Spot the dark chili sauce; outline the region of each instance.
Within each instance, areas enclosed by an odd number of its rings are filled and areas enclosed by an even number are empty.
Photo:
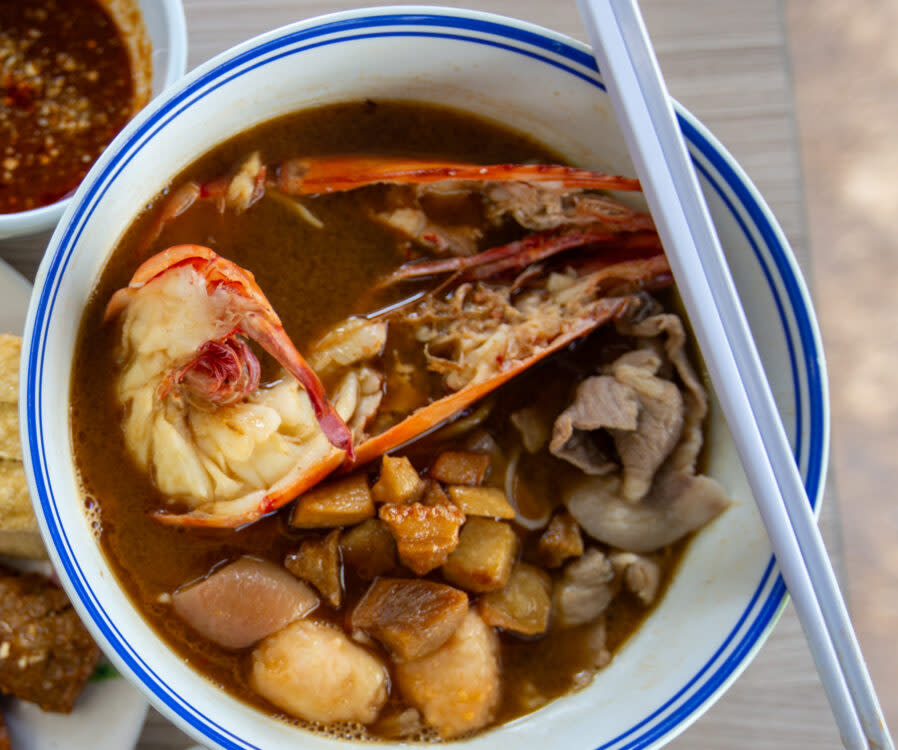
[[[134,82],[127,48],[115,23],[98,0],[3,0],[0,4],[0,214],[24,211],[51,204],[73,191],[104,148],[129,119],[134,110]]]

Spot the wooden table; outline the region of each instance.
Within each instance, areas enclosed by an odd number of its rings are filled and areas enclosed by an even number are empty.
[[[805,232],[786,36],[781,3],[774,0],[642,0],[643,11],[672,94],[709,126],[747,171],[777,215],[807,275],[810,261]],[[669,746],[674,748],[746,750],[840,747],[838,735],[796,617],[790,606],[762,651],[731,688],[706,715]],[[190,67],[253,35],[302,18],[366,4],[351,0],[318,1],[310,0],[185,0],[190,49]],[[574,1],[526,0],[469,0],[461,5],[516,16],[584,40]],[[138,745],[139,750],[182,750],[193,743],[152,709]],[[839,550],[832,540],[837,526],[832,496],[824,502],[822,525],[838,564]]]

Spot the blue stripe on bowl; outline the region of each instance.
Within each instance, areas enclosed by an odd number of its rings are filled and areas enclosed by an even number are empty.
[[[42,421],[42,367],[47,354],[48,329],[63,275],[86,223],[119,174],[149,140],[182,111],[232,79],[276,59],[317,47],[363,38],[394,36],[434,37],[492,46],[544,62],[603,90],[591,52],[547,30],[512,25],[480,15],[470,18],[430,12],[385,14],[330,21],[265,41],[214,67],[178,93],[162,99],[139,124],[126,130],[109,151],[113,154],[82,189],[80,201],[60,233],[57,248],[46,265],[46,279],[35,307],[26,376],[27,433],[31,448],[30,461],[40,509],[63,568],[79,600],[115,654],[145,684],[158,701],[207,738],[227,748],[256,748],[253,744],[218,725],[183,701],[122,637],[89,586],[60,523],[55,497],[48,473]],[[815,509],[822,487],[826,440],[825,385],[821,353],[810,306],[784,240],[770,212],[757,197],[724,149],[681,107],[677,115],[699,171],[727,207],[746,236],[770,286],[787,340],[797,412],[794,450],[800,466],[807,462],[803,478]],[[599,749],[630,750],[647,747],[688,724],[741,668],[759,640],[772,625],[785,602],[786,590],[771,558],[745,611],[711,658],[676,694],[637,724]],[[808,436],[805,444],[802,415],[807,414]],[[780,296],[776,281],[785,289],[785,300]]]

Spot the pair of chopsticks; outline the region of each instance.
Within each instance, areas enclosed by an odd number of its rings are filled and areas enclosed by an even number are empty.
[[[675,113],[635,0],[577,0],[600,70],[622,129],[691,323],[733,436],[783,577],[795,605],[846,748],[894,748],[768,384],[759,357],[675,117]]]

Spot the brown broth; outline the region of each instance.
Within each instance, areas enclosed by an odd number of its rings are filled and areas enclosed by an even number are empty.
[[[155,201],[133,224],[111,257],[84,314],[73,372],[71,414],[73,441],[88,508],[99,512],[101,546],[129,596],[162,638],[190,664],[228,692],[277,716],[282,714],[249,688],[244,677],[246,654],[223,649],[199,636],[173,615],[163,596],[225,561],[248,554],[280,562],[307,533],[289,529],[284,510],[241,530],[202,531],[163,525],[148,516],[162,501],[147,476],[136,468],[124,445],[114,387],[116,326],[102,324],[103,310],[112,292],[126,284],[138,263],[159,201]],[[203,243],[253,272],[300,350],[326,327],[354,313],[373,279],[403,260],[395,237],[366,219],[352,193],[315,198],[312,212],[326,224],[322,231],[305,224],[279,202],[265,197],[242,215],[219,214],[211,203],[199,204],[173,222],[153,243],[150,253],[176,243]],[[252,150],[261,148],[263,161],[270,164],[294,155],[363,152],[484,162],[559,161],[559,155],[504,127],[440,108],[414,104],[361,102],[302,112],[265,123],[214,148],[176,178],[172,186],[191,179],[202,182],[226,173]],[[586,627],[529,641],[501,634],[505,697],[496,720],[500,723],[535,709],[526,682],[546,701],[568,693],[582,682],[582,672],[590,669]],[[539,378],[561,380],[569,391],[577,371],[595,364],[594,357],[617,354],[624,343],[601,331],[571,354],[550,361],[514,381],[495,396],[492,414],[482,426],[502,445],[514,440],[506,415],[529,401]],[[649,612],[633,597],[620,595],[607,618],[609,648],[616,649],[632,634]],[[535,461],[533,492],[553,497],[558,476],[571,470],[547,454]],[[663,553],[663,592],[685,547],[684,541]],[[440,437],[434,436],[408,451],[419,466],[425,467]],[[361,597],[366,584],[348,575],[345,610]],[[343,615],[323,607],[315,612],[341,622]],[[495,469],[489,482],[502,484]]]

